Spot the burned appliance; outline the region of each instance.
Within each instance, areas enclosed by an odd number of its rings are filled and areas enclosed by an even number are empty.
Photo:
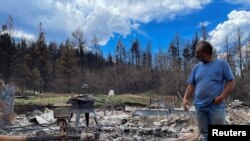
[[[69,121],[70,121],[74,113],[76,115],[75,124],[75,128],[77,132],[78,130],[78,128],[80,119],[80,115],[84,113],[85,113],[86,124],[88,128],[89,124],[89,114],[92,113],[93,113],[95,122],[98,127],[98,124],[95,111],[94,108],[94,103],[95,99],[92,97],[88,95],[79,95],[81,96],[74,97],[69,99],[67,103],[70,103],[71,105],[71,115],[69,119]]]
[[[61,126],[60,127],[60,134],[63,134],[67,132],[67,130],[70,118],[72,113],[71,110],[71,105],[67,104],[62,104],[64,105],[54,105],[54,118],[58,120],[56,120],[57,125]]]

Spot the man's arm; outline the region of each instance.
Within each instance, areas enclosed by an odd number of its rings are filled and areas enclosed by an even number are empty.
[[[214,102],[213,100],[214,104],[220,104],[227,96],[231,94],[235,87],[235,80],[231,80],[227,82],[221,95],[217,96],[214,100]]]
[[[187,111],[189,110],[189,103],[188,99],[192,96],[193,93],[195,88],[194,87],[193,85],[189,84],[188,85],[185,92],[184,97],[182,102],[184,110]]]

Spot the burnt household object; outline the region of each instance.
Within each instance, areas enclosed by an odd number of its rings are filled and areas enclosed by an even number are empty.
[[[70,120],[71,114],[72,113],[71,110],[71,105],[69,104],[62,104],[64,105],[60,104],[62,105],[54,105],[54,118],[58,120],[56,120],[57,125],[61,126],[60,127],[60,134],[63,134],[67,132],[68,124],[69,124],[68,121]]]
[[[12,83],[4,85],[4,84],[1,79],[0,82],[0,126],[6,126],[11,124],[15,118],[14,106],[15,96],[15,87]]]
[[[89,85],[87,84],[82,84],[81,88],[82,88],[84,94],[88,93],[88,91]]]
[[[88,128],[89,124],[89,113],[93,113],[96,125],[98,126],[98,124],[95,111],[94,108],[94,103],[95,99],[94,98],[87,95],[82,95],[80,96],[74,97],[70,99],[69,99],[67,103],[71,103],[71,115],[69,121],[70,121],[74,113],[75,113],[76,117],[75,124],[76,131],[78,131],[79,122],[80,120],[80,116],[81,114],[85,113],[86,124]]]

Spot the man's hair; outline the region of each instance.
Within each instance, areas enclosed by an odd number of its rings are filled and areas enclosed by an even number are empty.
[[[200,46],[202,47],[202,51],[205,52],[206,52],[210,55],[212,55],[213,51],[213,48],[211,44],[207,41],[201,40],[203,41],[199,41],[197,44],[197,47]]]

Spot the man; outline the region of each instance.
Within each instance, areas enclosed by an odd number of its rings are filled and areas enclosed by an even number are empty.
[[[197,44],[196,51],[196,56],[201,62],[194,66],[190,75],[187,81],[188,85],[186,89],[185,94],[183,100],[183,106],[185,111],[189,111],[189,102],[188,100],[194,92],[195,95],[194,100],[194,104],[196,112],[197,119],[200,132],[200,140],[207,140],[208,132],[208,125],[226,125],[226,118],[224,100],[233,90],[235,86],[235,81],[231,69],[229,65],[225,60],[219,59],[213,59],[212,54],[213,48],[209,42],[205,41],[201,41]]]

